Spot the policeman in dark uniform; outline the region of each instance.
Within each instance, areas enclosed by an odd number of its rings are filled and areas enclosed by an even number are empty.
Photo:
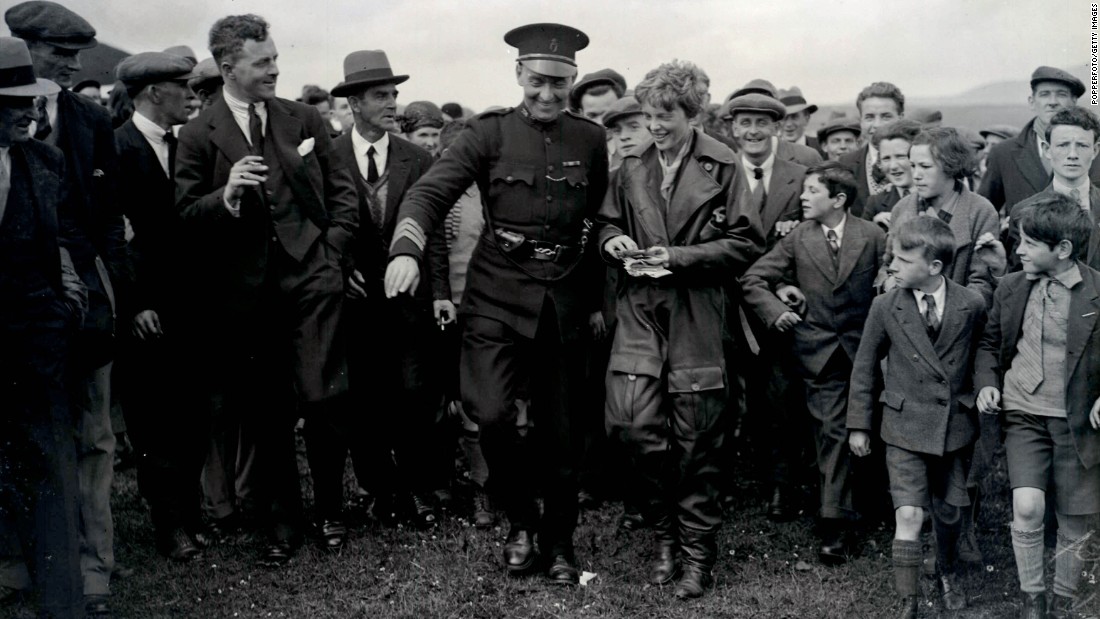
[[[585,349],[583,339],[588,315],[600,307],[602,278],[589,272],[596,262],[583,258],[588,222],[600,205],[607,185],[608,161],[604,131],[599,125],[563,110],[576,74],[575,52],[587,46],[589,37],[576,29],[558,24],[533,24],[506,33],[504,41],[520,49],[515,73],[525,97],[518,107],[488,112],[473,118],[448,151],[406,195],[400,207],[385,280],[387,296],[415,290],[427,237],[471,183],[477,183],[486,206],[486,226],[469,263],[467,287],[461,310],[464,320],[460,375],[464,406],[480,427],[491,478],[512,525],[502,555],[511,574],[530,570],[536,559],[533,537],[537,529],[540,549],[548,556],[548,575],[557,582],[572,584],[579,582],[571,540],[577,517],[577,461],[582,435],[581,421]],[[524,437],[516,430],[517,401],[523,393],[530,395],[533,429]],[[545,501],[541,521],[535,499],[539,480]]]

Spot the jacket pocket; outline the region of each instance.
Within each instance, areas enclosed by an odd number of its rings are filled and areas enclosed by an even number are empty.
[[[684,393],[723,389],[725,385],[724,373],[721,367],[713,366],[709,367],[689,368],[670,371],[668,375],[668,392],[673,393]]]
[[[905,400],[904,396],[895,392],[887,391],[883,391],[880,397],[880,402],[884,403],[887,407],[900,411],[903,409],[903,405]]]
[[[574,188],[583,187],[588,186],[587,170],[582,167],[575,167],[569,167],[564,169],[564,176],[569,185]]]
[[[490,168],[489,178],[490,182],[495,187],[498,182],[507,185],[514,185],[518,183],[523,183],[534,187],[535,170],[534,166],[504,162],[498,162]]]

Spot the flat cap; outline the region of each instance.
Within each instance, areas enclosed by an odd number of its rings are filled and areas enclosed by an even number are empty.
[[[195,62],[182,56],[163,52],[142,52],[128,57],[121,61],[116,70],[117,77],[131,92],[146,85],[167,81],[185,81],[195,77]]]
[[[612,104],[604,116],[602,121],[604,126],[609,129],[621,120],[629,116],[640,114],[642,113],[642,108],[640,102],[632,95],[621,98]]]
[[[504,35],[505,42],[518,49],[517,61],[536,73],[552,77],[571,77],[576,75],[577,67],[575,58],[576,52],[588,46],[589,42],[588,36],[580,30],[564,25],[552,23],[540,23],[517,27]]]
[[[166,53],[184,57],[189,59],[196,63],[198,62],[197,56],[191,47],[186,45],[176,45],[162,50]]]
[[[1032,73],[1030,84],[1033,90],[1039,82],[1050,81],[1063,83],[1069,86],[1071,90],[1071,94],[1076,98],[1080,98],[1085,92],[1085,86],[1081,80],[1066,71],[1057,68],[1046,66],[1040,66]]]
[[[748,94],[760,94],[772,97],[778,99],[778,91],[774,85],[767,80],[757,78],[750,81],[727,97],[726,101]]]
[[[991,135],[999,137],[1003,139],[1010,139],[1017,136],[1020,132],[1020,128],[1012,125],[993,125],[978,132],[982,137],[987,138]]]
[[[972,129],[964,127],[957,128],[957,133],[971,150],[974,153],[978,152],[985,148],[986,144],[984,137],[978,132]]]
[[[461,119],[464,115],[461,105],[455,102],[449,102],[444,104],[441,108],[442,113],[445,114],[455,120]]]
[[[927,109],[912,110],[907,116],[911,119],[915,120],[926,126],[939,126],[943,119],[941,110]]]
[[[787,109],[787,115],[794,114],[805,110],[809,114],[813,114],[818,110],[818,106],[814,104],[808,104],[799,87],[793,86],[787,90],[781,90],[777,93],[778,97]]]
[[[751,112],[767,114],[777,121],[783,119],[786,115],[786,108],[779,100],[769,95],[757,93],[749,93],[731,99],[724,104],[720,111],[719,118],[730,119],[738,112]]]
[[[600,84],[604,84],[612,86],[620,97],[626,90],[626,80],[622,75],[610,68],[606,68],[595,72],[584,75],[573,87],[569,95],[569,103],[572,108],[576,109],[580,109],[580,101],[586,91],[592,87]]]
[[[842,116],[828,120],[826,124],[819,129],[817,134],[820,144],[826,142],[829,136],[837,132],[846,131],[852,132],[857,139],[861,134],[861,127],[858,119]]]
[[[44,42],[59,48],[78,50],[96,46],[96,30],[83,18],[69,9],[59,4],[45,0],[31,0],[11,7],[5,13],[5,21],[14,37]]]

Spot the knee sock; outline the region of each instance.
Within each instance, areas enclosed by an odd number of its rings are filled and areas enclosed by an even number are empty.
[[[895,588],[902,597],[915,596],[919,594],[919,580],[922,558],[921,542],[915,541],[894,539],[892,545],[892,561],[895,578]]]
[[[1044,549],[1044,527],[1025,531],[1011,528],[1012,544],[1016,560],[1021,591],[1032,594],[1045,592],[1044,579],[1044,561],[1043,557]]]
[[[1081,555],[1084,550],[1084,546],[1087,540],[1087,536],[1077,537],[1069,537],[1059,530],[1057,537],[1057,542],[1055,560],[1055,573],[1053,587],[1053,592],[1057,595],[1071,598],[1075,597],[1080,576],[1084,567],[1084,562]]]
[[[937,549],[937,562],[939,574],[944,575],[952,573],[955,568],[957,553],[957,544],[962,528],[962,519],[964,515],[960,508],[942,503],[932,509],[932,521],[936,539]]]
[[[469,477],[472,482],[482,489],[484,489],[488,479],[489,471],[481,448],[478,430],[469,430],[463,429],[460,440],[461,446],[468,462],[469,468]]]

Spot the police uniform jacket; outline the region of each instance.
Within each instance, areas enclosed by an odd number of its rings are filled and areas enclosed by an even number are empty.
[[[935,340],[928,334],[914,292],[909,289],[895,288],[873,301],[854,362],[847,411],[847,427],[851,430],[872,431],[874,411],[873,402],[881,360],[885,358],[885,387],[878,399],[885,405],[881,425],[881,436],[886,443],[911,451],[936,455],[961,449],[975,440],[978,431],[972,375],[974,358],[986,317],[985,302],[980,294],[945,278],[946,287],[942,320]]]
[[[585,219],[594,217],[607,186],[608,162],[605,133],[601,126],[565,111],[548,124],[532,118],[523,105],[489,112],[473,117],[449,149],[405,196],[400,208],[390,256],[407,255],[423,260],[426,234],[441,226],[446,214],[472,182],[477,184],[485,205],[486,225],[470,260],[461,312],[498,320],[525,337],[534,338],[546,297],[553,303],[562,337],[571,340],[582,338],[588,314],[601,308],[600,278],[575,267],[580,259],[576,250],[585,243]],[[563,247],[554,260],[540,260],[532,257],[530,241],[537,241],[542,248]],[[498,229],[525,241],[510,246],[495,238]]]

